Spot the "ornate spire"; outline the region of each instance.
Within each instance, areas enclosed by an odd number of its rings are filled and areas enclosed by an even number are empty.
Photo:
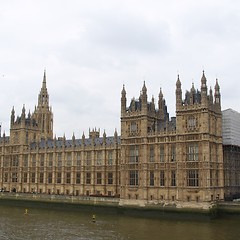
[[[142,102],[142,107],[146,112],[147,110],[147,89],[145,84],[145,80],[142,88],[142,94],[141,98]]]
[[[220,92],[220,88],[218,83],[218,79],[216,79],[215,90],[216,93],[219,93]]]
[[[142,93],[145,94],[147,93],[147,89],[145,84],[145,80],[142,88]]]
[[[28,119],[32,118],[31,117],[31,113],[29,109],[28,115]]]
[[[46,70],[44,70],[44,74],[43,79],[42,86],[38,99],[38,107],[44,107],[49,108],[49,104],[48,106],[49,100],[49,96],[47,91],[46,80]]]
[[[161,99],[162,101],[163,97],[162,88],[160,88],[159,97],[159,101]]]
[[[216,79],[215,90],[215,95],[214,93],[215,99],[215,104],[218,104],[220,107],[220,88],[218,83],[218,79]]]
[[[75,141],[75,135],[73,131],[72,140],[73,141]]]
[[[178,76],[176,84],[177,89],[181,88],[181,82],[179,77],[179,73]]]
[[[158,107],[161,111],[162,110],[164,106],[163,107],[164,102],[163,99],[164,101],[163,97],[162,88],[160,88],[159,97],[158,103]]]
[[[46,70],[45,68],[44,73],[43,79],[42,88],[46,88]]]
[[[179,75],[178,73],[176,84],[176,110],[180,110],[179,109],[182,105],[182,95],[181,82],[179,76]]]
[[[82,138],[82,144],[84,147],[85,143],[85,135],[83,131]]]
[[[11,112],[11,124],[14,124],[15,118],[15,114],[14,105]]]
[[[125,114],[126,110],[126,101],[127,103],[126,94],[125,85],[123,85],[123,88],[121,92],[121,115],[123,116]]]
[[[203,69],[203,74],[201,80],[202,87],[205,86],[206,88],[206,79],[204,70]]]
[[[213,104],[213,94],[212,87],[210,87],[209,94],[209,98],[210,104]]]
[[[126,97],[126,93],[125,86],[123,83],[123,88],[121,93],[122,95],[122,97]]]
[[[116,144],[118,142],[118,138],[117,129],[115,127],[114,138]]]
[[[21,117],[24,118],[25,118],[25,114],[26,110],[25,109],[25,104],[24,106],[23,104],[22,113]]]
[[[191,93],[192,91],[194,94],[195,90],[194,83],[192,83]]]

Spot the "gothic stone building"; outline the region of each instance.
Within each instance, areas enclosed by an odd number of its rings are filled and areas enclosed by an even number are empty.
[[[145,82],[138,100],[132,99],[128,108],[125,87],[123,87],[121,99],[121,138],[115,130],[114,136],[107,137],[105,133],[100,138],[100,132],[95,129],[89,132],[88,138],[83,134],[82,139],[75,139],[74,134],[69,141],[64,136],[60,138],[53,137],[53,116],[49,103],[49,97],[46,85],[46,74],[44,73],[43,83],[38,99],[38,104],[33,113],[25,114],[25,107],[23,107],[21,115],[16,117],[13,109],[11,115],[10,136],[3,135],[0,139],[0,188],[6,191],[21,192],[33,192],[50,194],[109,196],[119,197],[121,205],[133,205],[144,206],[148,204],[185,204],[206,205],[215,200],[224,199],[224,181],[222,133],[222,119],[220,89],[216,80],[214,95],[212,89],[208,90],[204,72],[201,79],[201,90],[196,90],[193,85],[183,99],[180,79],[178,78],[176,84],[176,117],[169,119],[166,104],[160,89],[157,108],[153,98],[149,103]]]

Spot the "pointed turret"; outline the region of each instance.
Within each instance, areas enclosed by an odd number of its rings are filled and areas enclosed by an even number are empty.
[[[207,83],[206,85],[207,80],[205,76],[204,70],[203,73],[201,80],[201,101],[202,105],[206,106],[207,104]]]
[[[212,107],[213,101],[213,92],[211,87],[210,86],[209,95],[209,102]]]
[[[215,89],[215,93],[214,95],[215,99],[214,101],[215,105],[217,108],[217,110],[221,110],[221,98],[220,91],[220,87],[218,83],[218,79],[216,79]]]
[[[194,83],[192,83],[192,87],[190,93],[190,104],[194,104],[195,102],[195,95],[196,91],[194,85]]]
[[[163,108],[163,97],[162,88],[160,88],[159,96],[158,105],[159,110],[162,110]]]
[[[21,117],[21,120],[25,122],[23,123],[25,123],[26,114],[25,105],[23,105]]]
[[[73,143],[75,140],[75,135],[73,131],[72,139]]]
[[[85,143],[85,135],[83,131],[82,138],[82,144],[84,147]]]
[[[125,85],[123,85],[123,88],[121,94],[121,115],[125,114],[126,110],[126,103],[127,99],[126,98],[126,94]]]
[[[106,133],[104,128],[103,139],[103,144],[106,144]]]
[[[206,79],[204,70],[203,69],[203,74],[201,80],[201,88],[202,88],[206,87],[206,83],[207,79]]]
[[[154,112],[155,110],[155,105],[154,96],[152,96],[151,107],[151,111]]]
[[[15,111],[13,106],[11,113],[11,125],[13,125],[15,121]]]
[[[176,86],[176,110],[180,109],[178,108],[182,106],[182,95],[181,82],[179,76],[179,74],[177,79]]]
[[[147,89],[145,84],[145,80],[142,88],[142,94],[141,98],[142,102],[142,111],[143,109],[146,113],[147,111]]]
[[[203,73],[201,80],[201,91],[202,95],[207,95],[207,83],[206,85],[207,80],[205,76],[204,70]]]
[[[114,140],[117,145],[118,142],[118,138],[117,129],[115,128],[114,136]]]

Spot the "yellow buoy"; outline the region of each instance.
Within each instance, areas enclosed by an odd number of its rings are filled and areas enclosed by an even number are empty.
[[[28,214],[28,209],[25,209],[25,214],[24,212],[25,215]]]
[[[92,217],[92,221],[95,222],[96,220],[96,216],[94,214]]]

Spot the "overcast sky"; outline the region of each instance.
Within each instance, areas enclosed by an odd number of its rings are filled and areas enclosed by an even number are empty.
[[[208,87],[213,86],[218,77],[222,99],[222,109],[232,108],[240,112],[239,98],[240,92],[240,0],[203,0],[199,1],[189,0],[120,0],[11,0],[0,2],[0,78],[1,82],[0,107],[0,120],[3,130],[9,135],[9,123],[12,106],[14,106],[18,116],[24,103],[27,111],[34,110],[42,82],[43,74],[45,67],[47,72],[47,85],[54,116],[54,132],[58,137],[66,134],[66,138],[71,138],[73,131],[78,139],[84,131],[88,137],[88,130],[96,127],[101,129],[102,136],[104,128],[108,136],[113,135],[115,127],[120,134],[120,101],[122,85],[125,84],[128,102],[134,97],[138,98],[144,79],[146,83],[149,102],[154,94],[156,102],[161,87],[171,116],[175,116],[175,86],[178,73],[181,79],[183,94],[192,87],[192,82],[199,90],[202,70],[205,70]]]

